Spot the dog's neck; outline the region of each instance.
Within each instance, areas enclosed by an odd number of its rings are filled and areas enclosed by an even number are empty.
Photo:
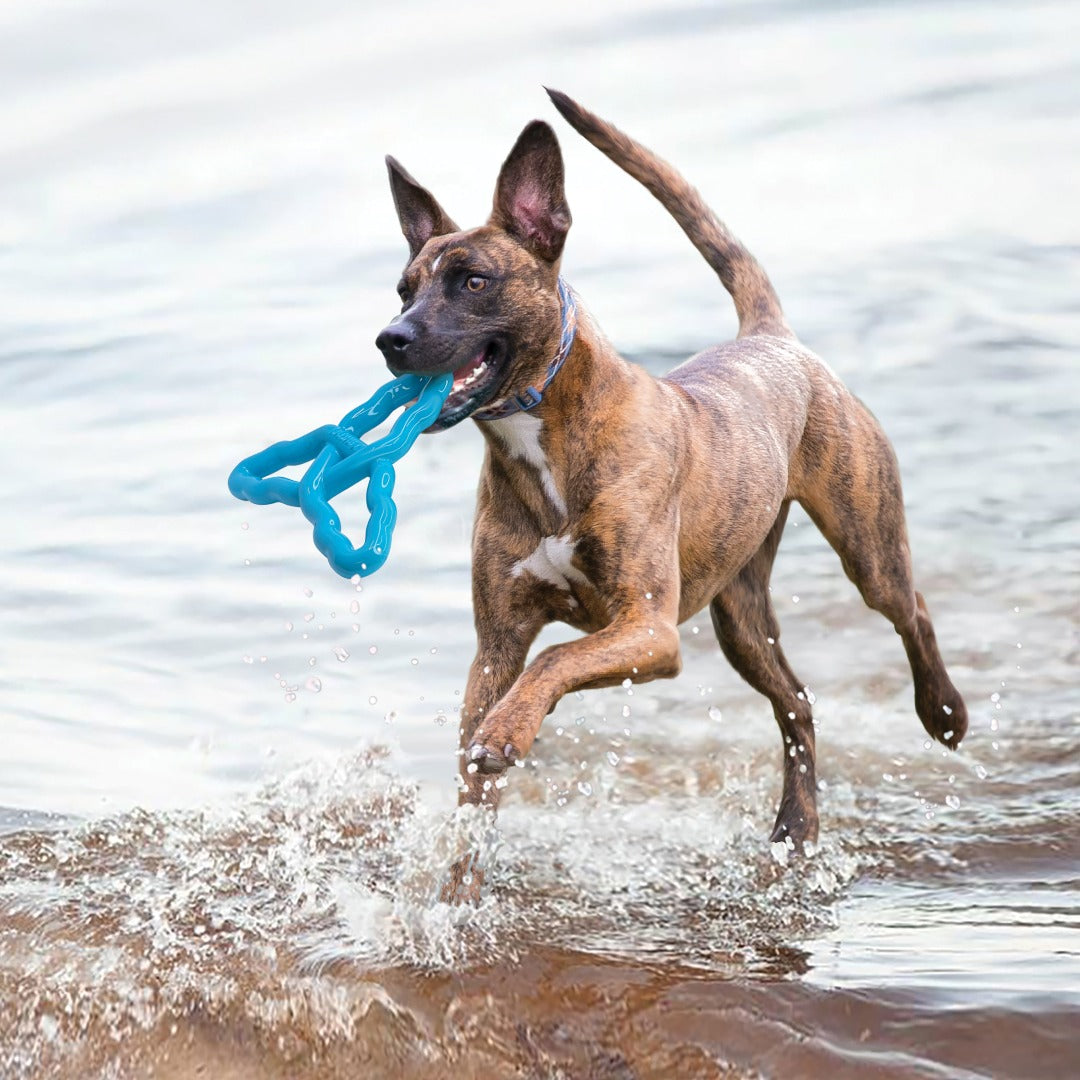
[[[489,447],[485,481],[499,485],[503,499],[512,495],[532,514],[542,532],[554,534],[582,508],[584,486],[596,460],[597,444],[611,418],[633,416],[632,402],[643,379],[651,381],[644,372],[623,360],[578,300],[576,334],[568,356],[534,408],[478,424]]]

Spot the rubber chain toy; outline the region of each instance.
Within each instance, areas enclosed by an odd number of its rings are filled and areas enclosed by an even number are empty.
[[[238,463],[228,478],[229,491],[237,498],[262,505],[276,502],[299,508],[313,526],[314,544],[337,573],[346,578],[371,575],[386,562],[398,511],[392,499],[395,480],[394,464],[409,451],[419,434],[434,422],[453,386],[453,373],[430,377],[405,375],[382,386],[367,402],[347,414],[338,425],[324,425],[299,438],[275,443]],[[341,530],[340,518],[329,503],[332,498],[366,478],[366,503],[370,515],[363,545],[355,548]],[[360,437],[382,423],[396,409],[406,406],[387,435],[367,444]],[[286,467],[309,464],[300,481],[274,475]]]

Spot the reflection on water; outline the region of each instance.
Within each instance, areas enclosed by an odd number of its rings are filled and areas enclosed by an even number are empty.
[[[6,298],[0,400],[13,458],[5,472],[0,688],[0,1076],[568,1076],[1066,1076],[1080,1068],[1076,1021],[1080,975],[1076,520],[1080,257],[1072,182],[1079,132],[1074,6],[858,4],[569,5],[493,18],[418,0],[395,10],[235,1],[174,11],[160,4],[9,5],[0,15],[8,60],[0,70],[0,288]],[[916,570],[953,674],[972,707],[972,733],[958,756],[925,745],[896,635],[861,603],[804,513],[792,513],[772,585],[789,657],[819,698],[823,837],[819,855],[798,869],[778,865],[765,842],[779,788],[779,745],[766,706],[725,667],[704,617],[683,627],[684,673],[674,682],[570,697],[548,721],[498,823],[452,814],[455,720],[472,646],[467,547],[481,442],[471,429],[422,440],[398,468],[399,524],[390,563],[359,590],[328,572],[297,514],[236,504],[224,489],[230,466],[269,439],[335,420],[384,378],[371,339],[391,311],[402,255],[379,156],[393,151],[467,223],[486,214],[497,165],[525,121],[549,111],[540,84],[568,89],[677,161],[768,266],[792,323],[883,420],[902,462]],[[727,299],[659,207],[561,126],[574,219],[564,269],[592,313],[630,356],[658,374],[735,325]],[[433,900],[451,854],[467,843],[485,851],[491,888],[478,909],[451,909]]]

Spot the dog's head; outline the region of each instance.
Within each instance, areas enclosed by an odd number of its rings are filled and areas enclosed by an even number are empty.
[[[480,409],[541,380],[559,341],[561,326],[560,304],[556,288],[559,262],[571,220],[565,198],[563,162],[555,134],[546,123],[536,120],[524,129],[499,173],[491,216],[485,226],[460,231],[432,195],[391,157],[387,158],[391,188],[402,230],[409,246],[409,260],[398,286],[403,309],[377,337],[376,344],[394,375],[455,373],[454,387],[433,427],[449,428]]]

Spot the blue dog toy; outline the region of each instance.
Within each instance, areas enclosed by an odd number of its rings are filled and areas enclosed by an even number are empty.
[[[326,557],[333,570],[343,577],[368,576],[380,568],[387,558],[398,511],[392,499],[395,477],[393,465],[411,448],[418,435],[436,419],[453,386],[453,373],[432,377],[406,375],[385,384],[369,400],[346,415],[338,425],[325,425],[297,439],[276,443],[238,463],[228,478],[229,491],[237,498],[262,505],[277,502],[299,508],[312,525],[315,547]],[[341,531],[340,519],[329,503],[331,498],[367,478],[366,504],[370,515],[363,546],[355,549]],[[400,406],[408,406],[386,436],[368,444],[359,437],[374,428]],[[288,466],[302,465],[311,462],[299,482],[273,474]]]

